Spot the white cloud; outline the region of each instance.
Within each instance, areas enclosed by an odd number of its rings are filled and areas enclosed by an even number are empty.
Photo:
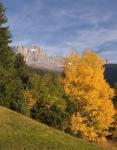
[[[80,47],[79,48],[81,49],[88,48],[86,47],[90,48],[94,48],[98,47],[97,48],[102,45],[108,42],[115,41],[117,41],[117,29],[112,29],[114,30],[108,29],[99,28],[99,29],[88,30],[84,31],[86,30],[79,31],[78,29],[77,34],[77,36],[76,37],[72,37],[74,38],[70,41],[67,41],[66,44],[70,46]]]
[[[114,22],[110,21],[114,19],[113,14],[115,14],[115,10],[107,9],[105,10],[106,6],[110,7],[107,4],[104,8],[100,6],[102,4],[96,5],[87,5],[87,2],[77,1],[69,2],[71,1],[65,0],[67,5],[61,6],[55,6],[48,1],[44,0],[32,0],[32,2],[26,3],[19,9],[18,9],[17,13],[10,11],[12,12],[8,14],[9,22],[14,38],[14,45],[20,44],[29,45],[33,43],[37,43],[46,49],[50,53],[54,55],[59,54],[64,55],[68,53],[73,47],[81,52],[86,48],[89,48],[97,50],[100,46],[106,47],[107,43],[117,42],[117,22],[115,18]],[[107,52],[102,50],[102,55],[106,57],[110,52],[110,59],[115,59],[114,55],[116,52],[112,50]],[[95,3],[98,4],[99,1]],[[59,2],[62,3],[63,1]]]

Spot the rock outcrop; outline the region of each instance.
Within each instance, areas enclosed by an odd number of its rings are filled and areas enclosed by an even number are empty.
[[[49,70],[62,72],[64,68],[64,57],[58,56],[48,56],[44,49],[43,49],[39,47],[35,46],[31,48],[21,46],[17,46],[16,48],[15,46],[15,52],[18,54],[19,53],[23,55],[24,57],[24,59],[29,66],[31,66],[42,69],[46,69]]]

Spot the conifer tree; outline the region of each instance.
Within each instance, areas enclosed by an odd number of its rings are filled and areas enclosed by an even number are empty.
[[[9,29],[9,28],[7,25],[7,19],[5,15],[5,9],[2,3],[0,3],[0,105],[10,108],[19,112],[23,112],[24,106],[22,96],[22,91],[23,87],[21,82],[18,76],[17,75],[16,70],[14,66],[15,56],[13,53],[11,46],[10,48],[11,39],[11,35]]]
[[[11,37],[10,33],[9,28],[6,24],[7,23],[7,19],[5,15],[5,8],[4,8],[2,3],[0,3],[0,66],[7,67],[7,68],[11,65],[12,61],[12,55],[13,57],[12,51],[9,45],[11,42]]]

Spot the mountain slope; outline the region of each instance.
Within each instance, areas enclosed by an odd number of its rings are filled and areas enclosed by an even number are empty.
[[[117,64],[109,64],[105,65],[105,78],[111,86],[114,86],[115,83],[117,83]]]
[[[37,122],[27,117],[20,115],[19,114],[5,108],[1,107],[0,108],[0,150],[102,150],[102,148],[98,148],[98,147],[89,143],[82,141],[84,140],[79,140],[69,135],[65,134],[62,132],[51,128],[43,124]]]

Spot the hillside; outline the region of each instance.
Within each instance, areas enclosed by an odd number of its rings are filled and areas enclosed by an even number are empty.
[[[117,64],[109,64],[105,65],[105,77],[107,81],[108,81],[111,86],[115,86],[114,85],[117,81]]]
[[[57,130],[51,128],[43,124],[42,124],[30,119],[30,118],[20,115],[19,114],[5,108],[1,107],[0,108],[0,150],[102,150],[102,148],[98,148],[98,147],[89,143],[82,141],[84,140],[79,140],[71,136]]]

